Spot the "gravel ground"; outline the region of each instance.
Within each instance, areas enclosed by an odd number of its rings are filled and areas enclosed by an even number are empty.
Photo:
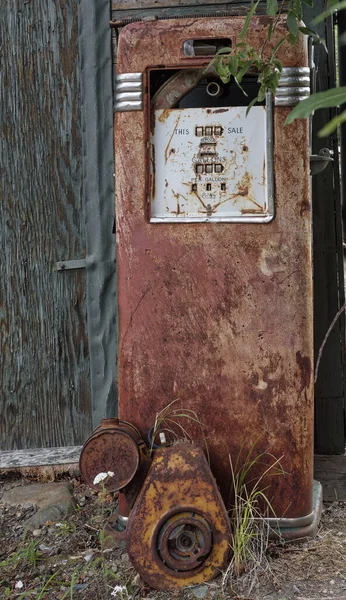
[[[235,590],[222,585],[223,580],[221,576],[211,583],[174,592],[156,592],[146,585],[132,567],[125,550],[102,549],[102,532],[106,519],[114,511],[114,499],[108,497],[102,503],[97,494],[80,482],[78,478],[71,478],[77,503],[77,511],[61,523],[48,522],[33,532],[25,530],[25,522],[35,511],[34,506],[14,507],[1,503],[1,497],[4,491],[14,487],[33,483],[26,478],[0,478],[0,516],[1,522],[0,543],[0,600],[7,598],[30,598],[56,600],[70,599],[79,600],[146,598],[150,600],[191,600],[198,598],[221,600],[239,599],[250,600],[324,600],[331,599],[346,600],[346,504],[341,502],[325,505],[320,529],[314,541],[300,544],[270,544],[267,553],[266,572],[258,573],[250,594],[245,590],[249,577],[247,573],[238,580]]]

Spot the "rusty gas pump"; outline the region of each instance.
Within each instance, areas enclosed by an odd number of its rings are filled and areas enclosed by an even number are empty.
[[[243,82],[247,96],[242,95],[234,81],[223,85],[210,65],[211,56],[219,46],[236,44],[245,19],[224,17],[133,23],[123,28],[119,40],[115,111],[116,215],[119,323],[119,419],[110,433],[105,426],[99,437],[106,436],[100,460],[87,469],[97,452],[93,445],[98,433],[86,443],[81,456],[81,469],[90,483],[97,470],[119,470],[114,489],[122,490],[129,507],[126,536],[129,555],[145,581],[157,588],[168,589],[211,579],[226,564],[231,533],[227,516],[232,490],[229,463],[256,443],[256,451],[280,459],[284,475],[266,480],[267,493],[275,512],[267,518],[288,539],[312,535],[317,527],[321,502],[320,486],[313,483],[313,372],[311,224],[308,121],[300,120],[285,128],[284,123],[290,107],[310,93],[310,74],[307,45],[302,37],[294,47],[284,43],[277,53],[284,66],[275,99],[268,93],[265,102],[252,108],[246,117],[247,105],[256,94],[256,78],[250,72]],[[150,436],[158,413],[177,400],[199,418],[183,423],[191,443],[164,444],[156,449]],[[250,44],[260,46],[266,38],[267,19],[253,17],[247,35]],[[285,32],[283,23],[268,45],[268,51]],[[210,455],[210,468],[201,449],[206,441]]]

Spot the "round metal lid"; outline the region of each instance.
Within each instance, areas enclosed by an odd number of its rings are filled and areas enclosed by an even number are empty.
[[[104,486],[108,492],[118,491],[124,487],[132,480],[139,466],[139,451],[136,441],[126,432],[120,428],[106,429],[94,433],[85,444],[82,450],[80,461],[80,468],[81,476],[87,484],[95,489],[100,490]],[[94,484],[94,480],[97,475],[101,473],[109,473],[113,473],[113,476],[108,476],[102,483]]]

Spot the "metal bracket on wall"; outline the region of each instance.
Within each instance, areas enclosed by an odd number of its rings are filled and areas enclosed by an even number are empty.
[[[312,176],[317,174],[323,171],[326,167],[329,162],[333,162],[334,159],[332,157],[333,152],[327,148],[321,148],[318,155],[310,155],[310,175]]]
[[[83,259],[70,260],[64,261],[60,261],[56,263],[56,270],[59,271],[72,270],[86,268],[86,260],[85,258]]]

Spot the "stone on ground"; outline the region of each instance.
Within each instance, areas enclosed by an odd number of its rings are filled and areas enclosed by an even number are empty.
[[[62,520],[70,515],[74,512],[76,504],[73,494],[73,486],[69,483],[48,483],[46,484],[35,484],[16,487],[5,492],[2,497],[2,502],[14,506],[26,506],[31,504],[38,508],[38,511],[26,521],[25,525],[32,531],[49,522],[54,522]]]

